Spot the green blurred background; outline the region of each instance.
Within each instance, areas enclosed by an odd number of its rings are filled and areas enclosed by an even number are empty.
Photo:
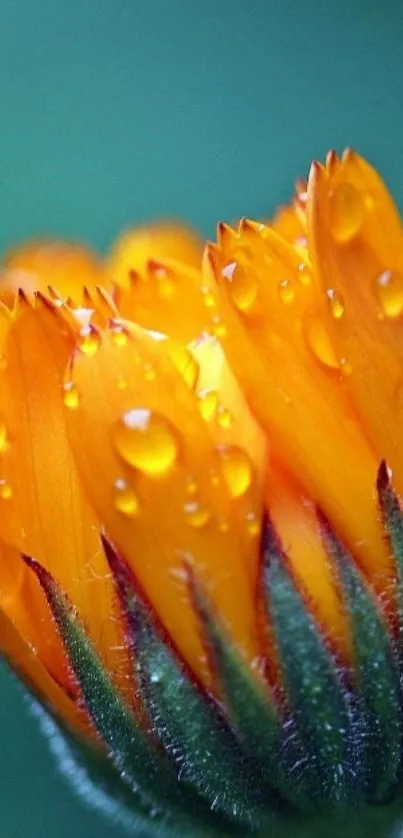
[[[79,237],[104,250],[127,223],[163,216],[183,216],[211,237],[216,221],[244,215],[264,216],[289,196],[295,176],[305,173],[312,157],[323,157],[328,148],[353,145],[380,167],[399,201],[403,202],[403,6],[401,0],[253,0],[203,0],[25,0],[0,0],[0,108],[1,250],[18,240],[47,233]],[[3,669],[0,673],[0,828],[3,838],[81,838],[95,835],[112,838],[122,834],[80,804],[58,774],[17,687]]]

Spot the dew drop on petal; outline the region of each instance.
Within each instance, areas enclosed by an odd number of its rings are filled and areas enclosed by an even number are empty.
[[[202,528],[211,520],[211,510],[200,502],[195,500],[184,504],[184,511],[186,520],[193,528]]]
[[[309,348],[316,358],[327,367],[335,369],[339,369],[339,362],[324,322],[320,314],[313,312],[308,312],[303,324],[304,337]]]
[[[213,390],[203,389],[198,394],[198,404],[200,413],[202,417],[206,422],[211,421],[214,417],[216,413],[218,406],[218,393]]]
[[[218,338],[224,338],[227,334],[227,329],[225,323],[219,315],[214,315],[212,319],[212,329],[214,336]]]
[[[248,534],[252,537],[254,537],[258,535],[260,531],[260,522],[258,516],[253,512],[249,512],[246,517],[246,526]]]
[[[210,287],[207,285],[201,286],[201,293],[204,305],[210,309],[215,307],[216,303],[215,298]]]
[[[116,510],[129,517],[135,517],[139,510],[139,504],[135,493],[132,487],[123,479],[119,479],[115,482],[114,489],[114,503]]]
[[[80,351],[88,356],[93,356],[97,352],[100,347],[101,341],[100,335],[97,329],[90,324],[80,330],[77,341]]]
[[[224,406],[220,405],[217,409],[216,414],[217,418],[217,422],[220,427],[224,429],[228,429],[232,427],[233,419],[231,412]]]
[[[224,267],[222,271],[222,276],[229,285],[229,294],[236,307],[243,312],[248,312],[253,306],[256,300],[258,292],[258,285],[253,273],[247,270],[235,260]]]
[[[311,283],[311,279],[310,272],[308,266],[305,262],[301,262],[298,267],[298,272],[297,276],[299,281],[303,287],[308,287]]]
[[[161,299],[167,299],[174,295],[176,288],[171,272],[164,266],[151,262],[149,264],[149,275],[155,280],[157,293]]]
[[[79,407],[80,403],[80,399],[78,390],[75,382],[71,381],[64,382],[63,389],[64,393],[63,398],[64,403],[67,408],[71,410],[75,410]]]
[[[124,413],[116,424],[113,437],[116,450],[127,464],[153,477],[163,476],[169,472],[175,463],[178,453],[178,445],[174,429],[169,421],[160,414],[145,408],[135,408]]]
[[[230,446],[219,446],[218,451],[221,462],[222,471],[232,497],[240,497],[246,493],[250,486],[252,481],[252,469],[250,460],[248,454],[242,449],[236,446],[228,445]]]
[[[326,293],[329,303],[331,312],[333,317],[338,320],[343,316],[344,312],[344,302],[340,295],[333,289],[327,289]]]
[[[4,500],[9,500],[12,496],[12,489],[9,483],[4,479],[0,479],[0,498]]]
[[[150,382],[155,380],[156,376],[156,374],[155,370],[151,364],[149,363],[145,363],[143,369],[143,373],[145,380]]]
[[[353,184],[345,182],[335,187],[333,191],[330,195],[330,204],[329,208],[330,216],[330,226],[333,237],[337,242],[344,243],[348,242],[360,232],[365,218],[365,205],[361,194]]]
[[[111,330],[112,332],[112,341],[115,346],[120,347],[127,345],[128,341],[128,333],[126,329],[122,325],[118,324],[114,324]]]
[[[295,297],[295,291],[294,286],[292,281],[288,279],[284,279],[279,283],[278,288],[278,292],[281,302],[287,305],[291,304]]]
[[[376,279],[376,295],[380,306],[384,315],[391,319],[399,318],[403,310],[403,274],[394,270],[386,270],[379,275]]]

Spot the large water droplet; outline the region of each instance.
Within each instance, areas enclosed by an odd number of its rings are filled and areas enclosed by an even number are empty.
[[[135,517],[139,510],[139,506],[136,494],[131,486],[123,479],[119,479],[115,482],[114,489],[114,504],[116,509],[123,514],[129,517]]]
[[[284,279],[279,283],[278,288],[278,292],[280,299],[283,304],[288,305],[292,303],[295,297],[295,289],[292,280],[288,279]]]
[[[379,275],[376,280],[376,293],[378,301],[385,316],[391,319],[399,318],[403,310],[403,274],[398,271],[392,270],[386,270]]]
[[[305,340],[309,348],[318,360],[326,366],[335,369],[339,369],[339,362],[322,318],[319,313],[309,312],[306,317],[303,324]]]
[[[349,241],[359,233],[364,222],[365,216],[365,207],[361,193],[350,183],[346,182],[336,186],[330,196],[330,225],[332,234],[335,240],[341,243]]]
[[[235,305],[241,312],[247,312],[253,307],[257,297],[258,291],[258,284],[252,272],[247,270],[237,262],[233,261],[224,267],[222,271],[222,275],[229,284],[229,294]]]
[[[150,275],[155,281],[158,296],[162,299],[166,299],[172,296],[176,290],[171,271],[169,271],[167,267],[158,263],[150,261],[148,266]]]
[[[236,446],[219,446],[218,451],[220,456],[223,474],[230,491],[232,497],[240,497],[246,493],[250,486],[252,481],[252,469],[250,460],[248,454],[242,449]]]
[[[216,414],[217,418],[217,422],[220,427],[224,429],[228,429],[231,428],[233,422],[233,418],[231,413],[225,406],[221,405],[217,408]]]
[[[174,430],[170,422],[166,418],[155,412],[145,408],[137,408],[125,412],[117,422],[114,432],[114,443],[117,450],[126,463],[150,476],[158,477],[167,474],[174,464],[178,453],[178,446]]]
[[[127,345],[129,336],[127,329],[121,324],[117,323],[113,324],[111,329],[112,335],[112,341],[115,346],[120,347]]]
[[[339,319],[343,316],[344,312],[344,302],[341,297],[334,289],[329,289],[325,292],[329,301],[330,308],[332,315],[335,319]]]
[[[72,410],[78,409],[80,402],[79,393],[75,382],[71,381],[64,382],[63,389],[64,393],[63,400],[66,407]]]
[[[227,329],[225,323],[219,315],[214,315],[212,318],[212,331],[215,337],[222,338],[226,337],[227,333]]]
[[[77,342],[81,352],[88,356],[93,356],[99,349],[101,342],[99,331],[91,324],[82,328],[79,333]]]
[[[184,508],[185,516],[188,523],[195,528],[202,528],[211,520],[211,510],[197,500],[185,503]]]
[[[218,393],[213,390],[204,389],[198,393],[199,403],[199,410],[202,417],[206,422],[211,421],[214,417],[216,413],[218,406]]]

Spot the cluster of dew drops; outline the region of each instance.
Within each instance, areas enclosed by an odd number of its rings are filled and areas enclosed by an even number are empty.
[[[125,517],[134,518],[141,514],[142,505],[134,484],[138,473],[152,481],[162,481],[169,476],[178,465],[181,457],[181,444],[180,437],[171,421],[160,413],[147,407],[136,407],[123,411],[113,427],[113,445],[118,456],[128,469],[133,479],[121,476],[113,483],[112,498],[116,510]],[[259,520],[254,508],[253,489],[255,478],[253,465],[247,452],[239,446],[223,441],[215,446],[218,462],[218,469],[211,472],[211,485],[217,487],[223,479],[232,501],[243,503],[243,514],[246,531],[252,540],[257,538],[260,529]],[[226,432],[230,433],[233,425],[233,415],[220,401],[218,392],[212,389],[197,389],[199,374],[199,365],[189,348],[177,345],[174,363],[188,387],[194,392],[198,412],[204,421],[217,429],[221,438],[225,439]],[[184,494],[183,512],[186,525],[198,529],[214,524],[222,534],[229,530],[229,521],[219,517],[215,518],[211,507],[201,499],[196,479],[183,468]],[[78,347],[84,355],[93,356],[100,347],[99,332],[91,328],[90,322],[79,331]],[[76,383],[71,380],[64,383],[64,403],[67,409],[75,411],[80,408],[80,396]],[[118,349],[125,346],[131,338],[125,326],[117,321],[110,320],[111,341]],[[146,381],[158,384],[156,371],[150,363],[141,364],[138,374],[143,376]],[[117,387],[124,391],[128,385],[124,378],[118,376]],[[158,341],[164,336],[150,332]]]

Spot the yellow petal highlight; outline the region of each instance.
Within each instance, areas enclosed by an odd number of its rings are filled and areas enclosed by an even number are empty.
[[[251,583],[250,557],[241,552],[230,494],[226,487],[220,456],[212,444],[208,429],[200,414],[196,397],[172,363],[166,350],[166,341],[156,341],[137,329],[131,331],[126,342],[116,341],[113,329],[102,333],[98,351],[91,355],[77,354],[72,372],[80,401],[79,410],[66,410],[75,457],[89,496],[109,535],[131,564],[145,592],[184,656],[202,678],[209,680],[204,650],[187,583],[186,563],[190,563],[208,590],[226,627],[245,656],[252,661],[259,652],[256,631],[254,588]],[[251,552],[257,565],[255,540]]]

